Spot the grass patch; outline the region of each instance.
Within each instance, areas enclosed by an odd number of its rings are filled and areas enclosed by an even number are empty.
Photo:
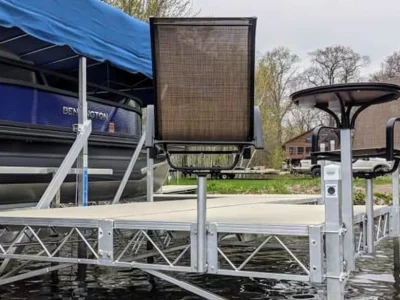
[[[302,178],[288,175],[284,175],[270,179],[255,180],[247,179],[221,180],[207,180],[207,189],[208,193],[227,194],[320,194],[320,179]],[[365,195],[363,189],[366,183],[361,179],[354,179],[355,195],[355,202],[359,202],[364,201]],[[181,178],[172,180],[169,184],[174,185],[196,185],[196,178]],[[380,185],[391,184],[391,177],[383,177],[374,180],[374,185]],[[387,202],[389,197],[388,195],[377,192],[375,196]]]
[[[226,194],[290,194],[309,193],[314,194],[319,193],[318,179],[302,179],[294,178],[296,179],[280,178],[281,179],[257,180],[248,180],[244,179],[238,180],[207,180],[207,192],[211,193]],[[168,184],[181,185],[196,185],[196,179],[192,178],[180,178],[182,179],[172,181]]]

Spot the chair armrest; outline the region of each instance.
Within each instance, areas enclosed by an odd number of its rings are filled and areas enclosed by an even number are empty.
[[[395,138],[394,134],[394,130],[396,123],[400,122],[400,118],[393,117],[395,118],[391,118],[387,123],[386,128],[386,143],[387,159],[388,161],[392,161],[395,160],[394,137]]]

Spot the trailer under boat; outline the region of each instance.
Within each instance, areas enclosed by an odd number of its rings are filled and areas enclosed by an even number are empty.
[[[78,95],[66,80],[59,80],[53,73],[50,75],[33,69],[30,65],[11,53],[1,50],[0,57],[6,62],[0,62],[0,167],[35,167],[58,168],[76,138],[75,126],[78,122]],[[106,93],[97,91],[88,93],[88,117],[92,122],[92,132],[88,144],[89,157],[88,166],[94,169],[112,169],[112,175],[103,175],[89,176],[89,183],[88,187],[91,201],[104,201],[112,199],[116,192],[129,162],[142,134],[141,110],[142,106],[140,100],[118,92],[108,89]],[[0,206],[20,205],[24,203],[36,203],[44,192],[52,178],[52,174],[0,174]],[[146,165],[146,151],[142,150],[130,176],[122,198],[131,200],[146,195],[146,172],[142,172]],[[154,189],[159,190],[167,176],[169,167],[163,154],[159,152],[154,163]],[[77,175],[68,175],[61,188],[61,203],[76,202]],[[97,96],[106,94],[113,101]]]

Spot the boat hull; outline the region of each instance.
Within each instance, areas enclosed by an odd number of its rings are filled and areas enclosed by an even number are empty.
[[[24,81],[8,80],[2,78],[0,84],[0,166],[19,167],[25,167],[58,168],[62,162],[76,138],[76,134],[73,130],[74,125],[78,123],[78,98],[74,93],[48,86],[44,86]],[[89,175],[89,201],[107,201],[113,198],[141,136],[141,110],[137,103],[129,99],[113,102],[88,95],[88,107],[87,114],[92,123],[92,132],[89,138],[88,163],[88,168],[112,169],[113,175]],[[0,174],[0,205],[10,205],[19,206],[24,203],[36,203],[41,197],[52,178],[52,174],[39,175],[27,174]],[[122,198],[131,199],[143,196],[146,192],[146,174],[141,171],[146,165],[146,152],[142,150],[130,176]],[[77,175],[68,175],[61,189],[61,203],[72,203],[76,201]],[[160,189],[168,173],[168,167],[164,156],[160,155],[155,160],[156,167],[154,171],[154,190]]]
[[[58,141],[50,136],[46,139],[42,135],[41,139],[32,140],[27,131],[25,136],[21,134],[8,137],[4,137],[4,129],[0,129],[0,142],[2,146],[0,153],[0,166],[35,167],[44,167],[55,168],[59,167],[73,142],[73,135],[57,133],[64,138]],[[101,142],[93,140],[89,142],[89,157],[88,164],[89,168],[113,169],[113,175],[89,175],[89,201],[107,201],[113,198],[136,147],[135,143],[127,144],[115,143],[108,137],[101,137]],[[0,205],[5,205],[38,202],[52,178],[52,174],[43,175],[31,174],[0,174]],[[123,194],[122,198],[132,200],[146,194],[146,173],[142,171],[147,165],[147,159],[146,152],[142,150],[135,165]],[[159,155],[155,161],[154,176],[154,190],[157,191],[162,185],[167,176],[169,167],[163,155]],[[76,199],[76,175],[68,175],[61,189],[61,203],[74,203]],[[12,132],[14,128],[9,128],[8,132]]]

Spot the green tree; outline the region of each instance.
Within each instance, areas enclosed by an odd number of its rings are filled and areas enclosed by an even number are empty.
[[[298,70],[300,59],[287,48],[279,47],[265,53],[258,59],[256,69],[256,75],[255,90],[256,102],[262,113],[263,124],[266,144],[266,152],[258,154],[254,159],[253,164],[257,163],[266,164],[271,167],[276,168],[280,168],[284,155],[282,147],[283,135],[283,120],[288,113],[292,106],[289,96],[295,86],[298,79]]]

